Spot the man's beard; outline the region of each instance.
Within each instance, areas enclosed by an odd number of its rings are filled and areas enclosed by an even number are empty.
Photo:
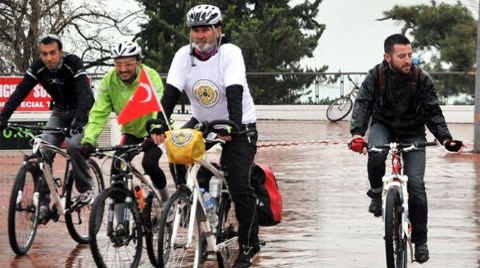
[[[203,53],[207,53],[211,51],[214,47],[214,44],[212,43],[205,43],[201,42],[203,43],[195,43],[194,46],[197,50]]]

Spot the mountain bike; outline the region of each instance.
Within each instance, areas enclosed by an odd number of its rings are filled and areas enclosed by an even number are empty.
[[[204,156],[187,166],[186,184],[179,186],[177,191],[173,194],[165,206],[161,218],[158,237],[159,241],[159,259],[158,263],[159,267],[197,267],[207,260],[209,253],[215,254],[219,267],[231,267],[237,256],[239,248],[238,241],[238,223],[235,216],[234,205],[231,198],[226,181],[227,174],[221,166],[210,162]],[[212,195],[218,205],[215,210],[218,218],[217,226],[208,220],[208,215],[203,194],[201,188],[207,188],[198,183],[197,176],[201,169],[207,170],[220,181],[219,188],[221,190],[219,196]],[[236,132],[238,129],[233,122],[226,120],[217,120],[207,123],[207,127],[203,132],[204,142],[213,144],[221,141],[215,132],[215,126],[226,125],[233,126]],[[248,135],[248,132],[240,133],[236,135]],[[176,153],[167,149],[168,154]]]
[[[328,107],[326,112],[326,116],[329,121],[334,122],[339,121],[346,117],[351,111],[353,107],[353,101],[356,97],[360,88],[357,83],[352,80],[350,76],[347,76],[348,79],[354,86],[350,92],[334,100]]]
[[[158,258],[155,254],[158,240],[156,236],[158,232],[158,225],[163,203],[159,192],[153,184],[150,178],[141,173],[134,165],[130,156],[140,153],[142,149],[142,143],[130,145],[120,145],[109,147],[96,147],[91,156],[113,160],[119,160],[119,174],[113,175],[110,187],[97,196],[93,204],[92,211],[90,218],[89,234],[91,238],[90,246],[93,258],[98,267],[136,267],[140,265],[143,241],[145,235],[146,247],[150,262],[155,266]],[[109,152],[122,151],[121,155],[117,156]]]
[[[407,243],[410,250],[412,263],[414,261],[411,237],[412,228],[409,219],[408,196],[407,188],[408,178],[403,172],[403,163],[402,154],[408,152],[429,146],[436,146],[437,142],[400,143],[393,142],[388,144],[371,147],[368,152],[382,153],[384,149],[388,150],[391,157],[391,173],[387,174],[383,177],[382,204],[382,216],[384,223],[384,236],[386,251],[386,262],[388,268],[403,268],[407,267],[408,258],[407,249]]]
[[[71,130],[67,128],[48,128],[39,126],[15,124],[9,123],[7,129],[12,131],[19,135],[31,138],[32,153],[24,155],[23,163],[17,174],[13,185],[9,204],[8,219],[8,235],[11,248],[18,255],[25,255],[32,245],[39,223],[39,208],[41,203],[40,186],[41,180],[45,180],[50,192],[50,196],[54,203],[50,211],[49,218],[56,222],[63,216],[70,236],[77,242],[83,244],[89,243],[90,239],[88,235],[88,221],[91,205],[80,202],[79,193],[74,186],[74,178],[71,171],[72,167],[70,157],[63,149],[48,143],[42,139],[41,133],[57,134],[66,136]],[[64,159],[66,163],[62,178],[55,178],[53,171],[53,166],[49,164],[44,156],[45,152],[52,152]],[[95,161],[88,159],[87,161],[94,183],[93,192],[97,194],[104,189],[103,177],[100,169]]]

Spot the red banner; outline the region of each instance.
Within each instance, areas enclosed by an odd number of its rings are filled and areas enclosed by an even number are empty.
[[[39,84],[37,84],[30,93],[25,99],[18,107],[15,111],[30,112],[49,111],[49,105],[51,98],[44,88]],[[16,88],[17,84],[21,81],[23,77],[16,77],[12,76],[10,77],[0,77],[0,110],[2,110],[5,104],[9,98]]]

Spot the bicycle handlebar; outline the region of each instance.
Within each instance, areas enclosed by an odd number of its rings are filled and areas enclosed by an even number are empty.
[[[257,130],[250,130],[240,131],[240,129],[238,125],[234,122],[230,120],[222,119],[218,119],[220,120],[213,120],[209,122],[202,122],[198,124],[195,128],[200,131],[204,134],[204,136],[208,135],[209,133],[219,131],[219,129],[214,128],[217,126],[224,125],[231,126],[233,129],[232,135],[242,135],[251,136],[255,134]]]
[[[84,130],[81,128],[75,128],[67,127],[63,128],[59,127],[49,127],[34,125],[26,125],[14,123],[8,123],[7,125],[7,129],[10,129],[15,131],[18,132],[26,133],[28,135],[33,136],[44,133],[46,131],[50,131],[56,134],[62,134],[66,136],[69,136],[71,131],[71,134],[78,134],[82,132]],[[32,131],[26,131],[26,129],[30,129]]]
[[[437,146],[439,142],[435,141],[428,142],[424,142],[404,143],[400,143],[394,142],[382,145],[374,146],[367,151],[371,152],[382,152],[382,149],[397,149],[401,151],[406,152],[420,148],[426,147],[429,146]]]

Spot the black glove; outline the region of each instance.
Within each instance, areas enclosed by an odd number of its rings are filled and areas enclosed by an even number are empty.
[[[0,120],[0,132],[7,128],[8,124],[8,120]]]
[[[461,149],[463,144],[462,141],[458,140],[448,140],[448,139],[444,141],[444,146],[446,149],[447,150],[451,152],[457,152]]]
[[[88,143],[86,143],[82,145],[80,149],[80,154],[86,159],[88,159],[92,153],[94,153],[96,149],[94,146]]]
[[[233,127],[229,126],[225,126],[227,127],[221,129],[218,131],[216,131],[219,136],[231,136],[233,132]]]
[[[67,137],[71,137],[75,135],[83,132],[83,126],[86,124],[80,120],[79,120],[75,118],[72,123],[67,134],[66,135]]]
[[[145,125],[146,131],[150,134],[164,134],[168,129],[168,127],[164,120],[160,119],[151,119],[146,122],[146,127]]]

